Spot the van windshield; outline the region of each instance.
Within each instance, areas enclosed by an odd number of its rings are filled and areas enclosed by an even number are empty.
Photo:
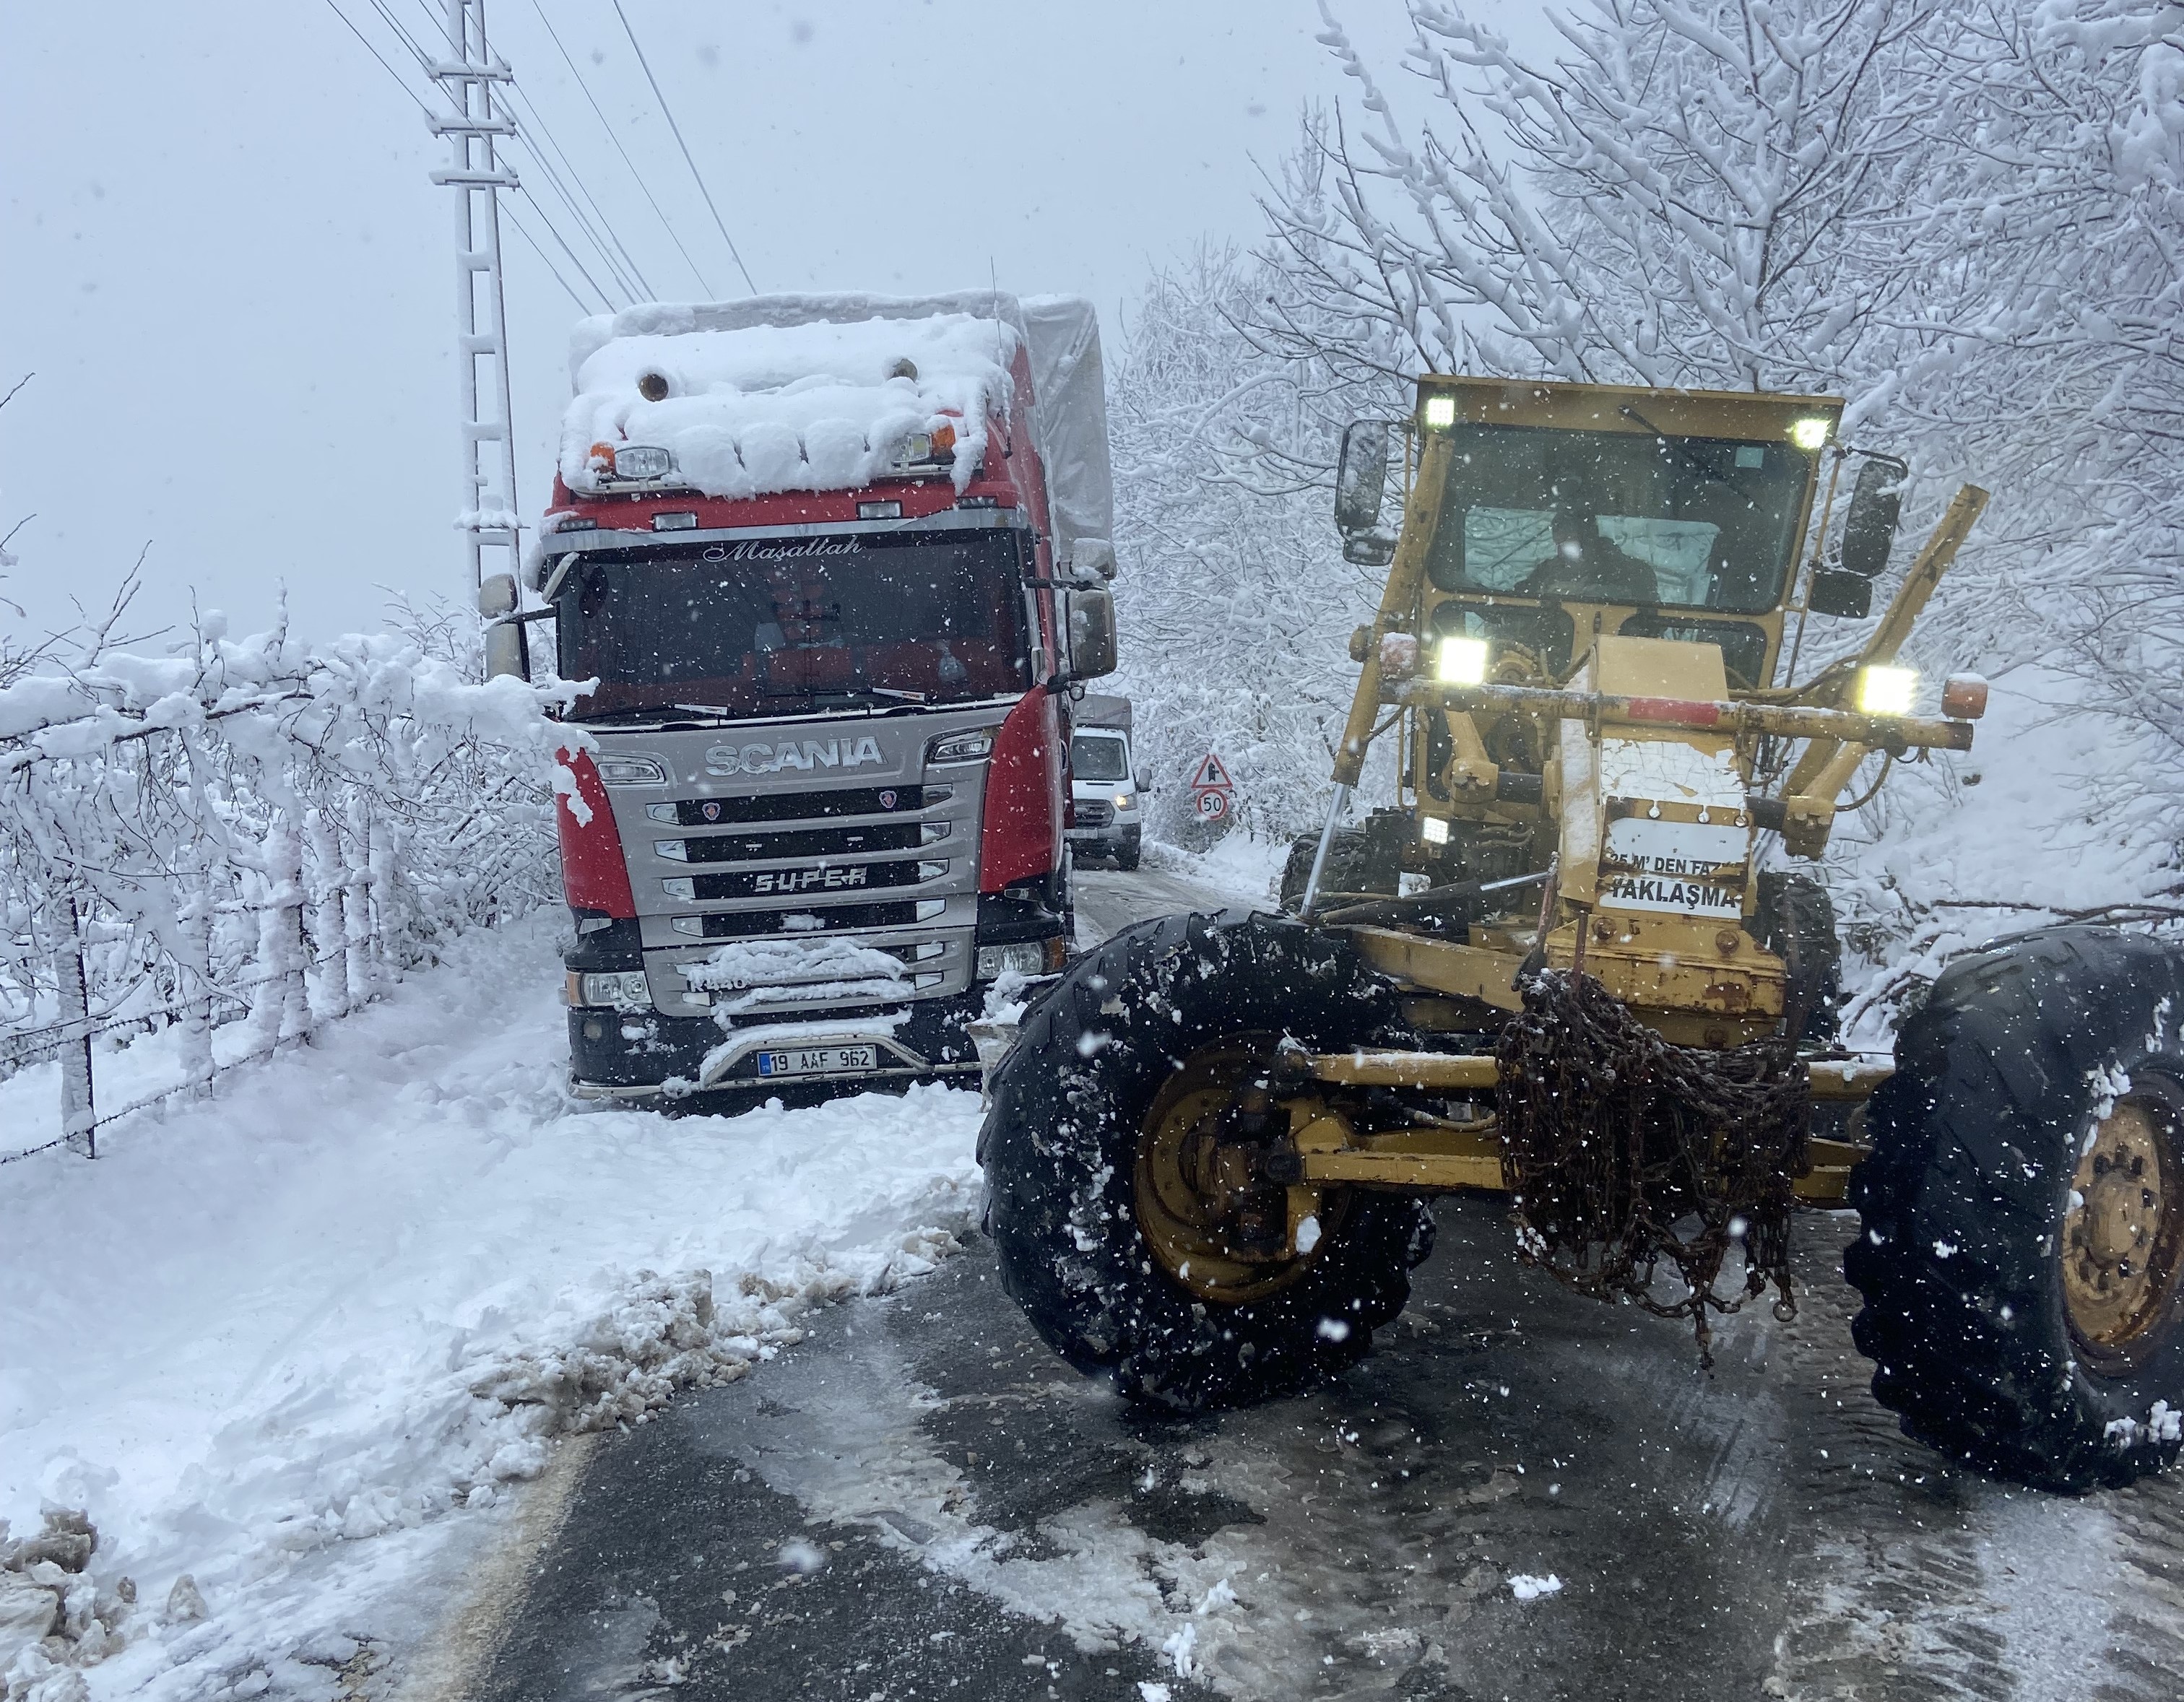
[[[1022,692],[1032,683],[1017,532],[1002,530],[747,540],[652,550],[587,553],[556,594],[560,670],[563,678],[599,681],[574,712],[577,720],[684,710],[764,719],[840,709],[959,703]]]
[[[1428,575],[1437,589],[1581,602],[1697,608],[1757,615],[1777,605],[1792,560],[1814,456],[1787,443],[1523,427],[1459,426],[1448,433],[1455,459],[1428,557]]]
[[[1075,779],[1090,781],[1118,781],[1128,778],[1124,740],[1114,735],[1080,732],[1072,738],[1071,748],[1071,770]]]

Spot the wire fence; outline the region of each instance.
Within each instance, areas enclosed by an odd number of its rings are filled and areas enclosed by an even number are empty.
[[[389,980],[464,930],[529,912],[555,898],[552,793],[571,735],[543,713],[566,694],[559,686],[478,681],[475,622],[413,610],[391,631],[309,644],[279,629],[237,640],[213,620],[156,656],[106,648],[0,654],[0,1087],[14,1115],[0,1121],[0,1165],[64,1148],[95,1157],[102,1127],[177,1096],[203,1096],[227,1071],[297,1045],[382,993]],[[58,1132],[41,1139],[47,1093],[15,1077],[56,1065]]]
[[[149,976],[126,985],[102,1013],[90,1010],[86,915],[75,894],[65,895],[57,908],[53,977],[60,1008],[59,1021],[0,1034],[0,1078],[58,1060],[60,1135],[0,1154],[0,1165],[64,1148],[95,1160],[99,1128],[176,1098],[208,1096],[219,1076],[309,1042],[318,1029],[378,997],[389,969],[375,890],[378,880],[369,864],[359,869],[333,869],[323,883],[287,882],[255,907],[259,939],[276,945],[241,978],[218,983],[206,977],[193,998],[146,1005],[137,998]],[[171,1028],[182,1034],[181,1078],[115,1104],[100,1104],[97,1078],[98,1039],[132,1031],[147,1035]],[[239,1052],[216,1058],[211,1042],[214,1032],[258,1016],[265,1032]],[[337,938],[314,937],[314,914],[341,917]],[[322,921],[318,933],[333,932]]]

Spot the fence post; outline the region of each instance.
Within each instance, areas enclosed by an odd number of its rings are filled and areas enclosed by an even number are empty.
[[[176,986],[181,1008],[179,1040],[185,1078],[195,1097],[209,1094],[214,1071],[212,1043],[214,985],[211,956],[211,931],[214,904],[211,874],[201,858],[192,858],[180,877],[186,888],[186,900],[178,913],[177,927],[179,947]]]
[[[303,977],[307,957],[299,915],[302,906],[299,837],[285,810],[276,810],[265,834],[257,870],[259,934],[253,1003],[249,1018],[252,1054],[270,1054],[281,1045],[309,1036],[310,1015]]]
[[[337,1019],[349,1013],[354,1000],[348,982],[342,904],[346,874],[337,836],[324,809],[314,806],[305,815],[305,831],[310,857],[305,887],[309,900],[304,912],[311,958],[317,966],[320,1004],[325,1015]]]
[[[79,913],[73,892],[64,895],[57,908],[56,921],[58,936],[53,954],[64,1037],[59,1053],[63,1137],[71,1147],[80,1143],[86,1158],[97,1157],[91,1036]]]
[[[373,831],[364,799],[360,795],[350,798],[347,815],[348,829],[341,898],[343,926],[346,946],[346,981],[352,1003],[359,1005],[375,996],[377,987],[373,960],[372,886],[374,875],[370,850]]]

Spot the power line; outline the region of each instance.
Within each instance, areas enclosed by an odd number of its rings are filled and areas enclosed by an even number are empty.
[[[429,120],[436,120],[441,115],[410,86],[402,75],[334,0],[324,0],[328,8],[389,75],[401,90]],[[590,304],[583,301],[534,238],[519,225],[518,229],[538,253],[549,272],[583,312],[589,314],[592,310]],[[543,209],[532,197],[534,210],[566,253],[567,246]],[[612,303],[594,282],[593,286],[609,311],[612,312]],[[415,44],[410,43],[414,53]]]
[[[534,126],[557,153],[569,181],[582,195],[597,224],[611,243],[613,252],[606,257],[627,279],[637,286],[630,293],[652,298],[656,293],[562,145],[547,125],[532,97],[512,79],[509,89],[511,105],[520,94],[527,113],[521,124],[521,140],[529,147],[565,199],[570,198],[560,174],[539,153],[531,133]],[[582,209],[571,206],[581,223],[585,219]]]
[[[518,137],[629,298],[655,293],[596,197],[531,95],[511,70],[507,79],[510,120],[518,123]],[[385,0],[371,2],[398,32],[406,34],[393,18]],[[559,170],[535,140],[534,131],[560,158],[562,170]],[[428,21],[437,26],[429,0],[416,0]],[[410,44],[429,74],[430,64],[414,40]],[[518,112],[514,103],[520,95],[526,110]]]
[[[529,134],[530,124],[521,122],[510,141],[521,140],[539,169],[539,172],[555,190],[583,235],[601,258],[610,275],[620,285],[626,298],[633,300],[641,293],[649,297],[653,292],[632,264],[625,270],[614,249],[623,246],[594,201],[599,225],[604,227],[615,247],[602,238],[560,174]],[[433,58],[396,17],[387,0],[370,0],[370,4],[396,36],[407,47],[427,76],[432,75]],[[602,297],[610,312],[615,305],[610,294],[599,287],[556,227],[534,191],[526,183],[517,192],[526,195],[557,243]],[[526,100],[537,128],[558,151],[560,145],[526,94]],[[521,116],[513,108],[513,97],[516,92],[515,75],[509,73],[510,119],[513,124]],[[437,30],[441,21],[433,16],[428,0],[417,0],[429,25]],[[580,190],[584,189],[581,180],[564,151],[563,159]]]
[[[757,294],[755,286],[722,219],[677,122],[623,9],[621,0],[613,0],[614,7],[664,114],[729,251],[751,294]]]
[[[516,216],[515,209],[511,205],[507,210],[510,223],[538,257],[580,311],[588,315],[592,312],[591,305],[582,298],[555,267],[543,249]],[[611,312],[611,303],[607,306]]]
[[[669,220],[611,122],[608,119],[579,66],[565,45],[538,0],[530,0],[533,8],[593,108],[608,137],[624,160],[632,177],[708,298],[716,295],[682,240],[673,223]]]

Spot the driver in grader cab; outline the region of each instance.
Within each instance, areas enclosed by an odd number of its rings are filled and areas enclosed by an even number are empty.
[[[1554,552],[1540,562],[1513,588],[1522,594],[1544,598],[1560,598],[1617,604],[1650,604],[1661,600],[1658,577],[1652,565],[1624,550],[1602,532],[1597,516],[1557,506],[1550,521]]]

